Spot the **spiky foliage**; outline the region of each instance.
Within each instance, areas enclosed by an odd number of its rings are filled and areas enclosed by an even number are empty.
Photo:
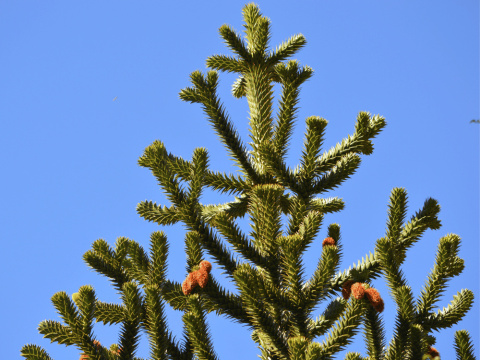
[[[455,347],[457,355],[457,360],[473,360],[475,359],[473,347],[471,341],[469,332],[465,330],[460,330],[455,333]]]
[[[435,304],[444,290],[449,279],[460,274],[464,267],[463,260],[458,257],[460,237],[454,234],[450,234],[440,239],[435,264],[417,301],[414,301],[413,294],[403,273],[401,267],[406,258],[406,252],[421,236],[428,228],[437,230],[440,226],[440,222],[437,217],[440,208],[437,202],[431,198],[426,200],[423,209],[416,213],[408,223],[404,223],[407,205],[407,194],[404,188],[394,188],[390,198],[386,235],[377,241],[374,257],[378,262],[397,306],[396,324],[393,337],[386,348],[382,319],[370,309],[366,312],[364,331],[369,358],[374,359],[397,360],[419,359],[428,354],[431,347],[435,342],[435,338],[431,332],[444,328],[448,328],[457,323],[471,307],[473,302],[473,292],[465,289],[458,293],[448,307],[435,312]],[[465,340],[462,344],[462,349],[466,349]]]
[[[402,189],[393,189],[386,237],[378,240],[377,249],[343,272],[339,272],[342,244],[339,224],[329,224],[317,266],[311,277],[306,279],[302,255],[317,240],[325,214],[342,210],[344,205],[341,199],[316,197],[337,187],[354,174],[360,163],[360,155],[370,155],[373,151],[372,139],[386,126],[385,118],[359,112],[353,133],[329,150],[321,152],[328,120],[315,116],[307,117],[304,147],[298,166],[293,170],[286,164],[286,155],[296,117],[300,86],[313,75],[313,70],[289,58],[307,43],[302,34],[293,36],[272,51],[267,50],[270,37],[270,20],[262,15],[256,4],[248,4],[243,9],[245,24],[245,40],[227,24],[220,27],[220,34],[235,56],[213,55],[206,60],[212,70],[204,74],[197,70],[190,74],[192,85],[180,91],[180,98],[188,102],[201,104],[212,126],[239,170],[239,174],[226,174],[209,169],[207,149],[196,148],[190,161],[170,154],[161,141],[156,141],[145,149],[138,164],[151,170],[171,204],[162,206],[150,201],[141,202],[136,209],[142,217],[163,226],[182,222],[188,230],[185,239],[187,277],[183,285],[165,278],[168,248],[166,235],[162,232],[152,233],[149,254],[135,241],[119,237],[113,250],[105,240],[97,240],[83,258],[89,266],[109,279],[121,296],[122,304],[111,304],[98,301],[91,286],[81,287],[73,302],[63,291],[53,295],[52,300],[64,322],[45,321],[40,324],[39,331],[49,339],[68,346],[74,345],[90,359],[133,359],[142,329],[149,335],[151,359],[217,359],[205,315],[213,311],[252,329],[252,339],[258,344],[262,359],[330,359],[347,346],[363,324],[369,359],[418,359],[434,341],[429,332],[456,324],[470,307],[473,295],[467,289],[461,292],[447,309],[434,313],[433,308],[449,277],[460,274],[464,264],[458,257],[459,236],[449,235],[441,240],[436,265],[417,304],[413,303],[412,294],[400,269],[408,250],[427,229],[437,229],[440,224],[437,218],[439,206],[430,198],[408,223],[404,224],[406,196]],[[246,97],[249,107],[250,143],[244,143],[217,95],[218,75],[217,70],[239,74],[231,91],[236,98]],[[395,337],[386,350],[382,320],[383,301],[378,291],[369,285],[383,273],[399,306]],[[119,341],[108,350],[95,340],[92,328],[93,321],[122,325]],[[177,343],[168,328],[164,312],[166,304],[184,312],[183,343]],[[225,204],[207,205],[199,202],[205,187],[236,197]],[[25,345],[21,354],[28,359],[50,359],[46,351],[36,345]],[[473,357],[468,335],[460,331],[455,339],[460,355]],[[215,277],[217,269],[222,270],[238,289],[236,294],[226,291]],[[273,83],[281,84],[281,94],[277,114],[273,114]],[[238,225],[237,218],[250,218],[251,230],[248,234]],[[311,315],[322,302],[326,305],[324,312],[314,320]],[[359,353],[348,353],[347,360],[363,359]],[[217,266],[214,272],[206,259],[207,254]],[[227,240],[238,257],[223,244]],[[282,216],[286,216],[287,223],[282,225]]]

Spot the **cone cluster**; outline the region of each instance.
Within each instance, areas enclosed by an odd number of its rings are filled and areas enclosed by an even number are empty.
[[[383,312],[384,308],[384,303],[379,293],[376,289],[367,287],[365,286],[366,284],[349,280],[344,283],[342,290],[342,294],[344,299],[348,299],[352,294],[357,301],[365,297],[369,301],[373,308],[378,312]]]
[[[331,237],[328,237],[323,240],[322,247],[329,246],[336,246],[336,244],[335,240]]]
[[[185,295],[189,295],[195,287],[195,286],[199,285],[202,289],[206,286],[208,279],[208,275],[212,267],[211,263],[207,261],[202,261],[199,266],[199,269],[190,273],[185,280],[182,285],[182,290]]]

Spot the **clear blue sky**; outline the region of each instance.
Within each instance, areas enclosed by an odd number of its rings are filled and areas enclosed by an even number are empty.
[[[137,165],[137,159],[156,138],[162,140],[170,152],[190,160],[194,147],[209,148],[211,170],[230,172],[236,171],[199,106],[180,101],[178,91],[189,85],[189,74],[196,69],[206,71],[205,60],[210,54],[231,54],[220,38],[217,30],[224,22],[242,32],[242,1],[24,1],[4,0],[0,2],[0,84],[1,238],[4,258],[1,264],[2,289],[0,303],[2,358],[19,359],[20,347],[30,342],[44,347],[54,359],[79,359],[76,348],[51,343],[38,333],[37,326],[44,319],[60,320],[49,298],[59,290],[71,294],[84,284],[92,284],[100,301],[119,302],[119,297],[106,279],[89,269],[81,257],[99,237],[113,245],[117,237],[126,236],[148,248],[150,233],[160,228],[138,217],[135,205],[146,199],[169,205],[151,172]],[[444,360],[454,359],[453,331],[467,328],[474,339],[477,357],[479,353],[479,124],[469,123],[479,117],[479,2],[474,0],[454,1],[257,1],[263,14],[271,18],[273,35],[270,45],[274,47],[294,34],[303,33],[308,45],[294,57],[315,70],[314,76],[302,87],[299,113],[288,161],[290,166],[296,165],[303,145],[304,119],[314,114],[329,120],[324,146],[326,150],[353,132],[357,113],[364,110],[385,116],[388,126],[374,141],[374,154],[362,157],[360,169],[343,185],[325,195],[341,197],[347,203],[343,212],[327,215],[317,242],[305,255],[307,276],[313,273],[329,223],[339,223],[344,247],[343,270],[373,249],[376,240],[385,234],[388,200],[393,187],[404,187],[408,193],[410,218],[430,196],[440,201],[442,228],[428,231],[409,253],[403,269],[416,296],[433,266],[438,239],[452,232],[462,237],[461,255],[467,269],[451,282],[439,305],[446,307],[458,290],[468,288],[475,292],[475,305],[460,324],[437,335],[437,347]],[[219,359],[256,359],[259,352],[246,329],[212,313],[207,317]],[[247,103],[233,98],[229,92],[235,76],[221,73],[219,95],[246,143],[248,139]],[[181,283],[185,276],[184,230],[181,225],[164,229],[170,244],[168,278]],[[392,336],[395,309],[383,279],[374,282],[386,301],[385,317],[387,340]],[[101,343],[108,346],[118,340],[119,326],[105,327],[99,324],[93,328]],[[181,335],[181,312],[167,311],[169,327],[177,337]],[[348,350],[365,353],[361,333]],[[206,192],[203,202],[211,203],[228,199]],[[148,358],[148,344],[144,336],[137,356]],[[224,281],[216,265],[211,271],[228,290],[236,289]]]

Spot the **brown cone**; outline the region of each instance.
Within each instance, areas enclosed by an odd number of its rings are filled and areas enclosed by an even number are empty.
[[[432,347],[430,347],[428,351],[428,354],[433,357],[435,357],[440,356],[439,352],[434,348]]]
[[[191,273],[190,272],[186,279],[183,283],[182,286],[182,290],[185,295],[186,295],[190,294],[197,283],[197,280],[194,272]]]
[[[196,277],[198,285],[202,288],[203,288],[206,286],[208,279],[208,272],[201,269],[196,272]]]
[[[367,298],[371,304],[377,312],[383,312],[384,308],[384,303],[382,298],[377,290],[373,288],[370,288],[365,290],[365,294]]]
[[[201,262],[199,266],[200,266],[200,269],[202,269],[206,270],[207,273],[210,273],[212,267],[211,263],[205,260]]]
[[[330,237],[328,237],[323,240],[322,247],[329,246],[335,246],[336,244],[334,239]]]
[[[365,289],[363,285],[363,283],[357,282],[351,286],[351,292],[354,297],[358,300],[363,298],[365,294]]]

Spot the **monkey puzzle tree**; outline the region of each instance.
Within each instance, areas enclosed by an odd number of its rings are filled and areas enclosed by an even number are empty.
[[[247,4],[243,10],[246,42],[229,26],[223,25],[219,32],[236,57],[215,55],[207,58],[207,66],[213,69],[206,74],[196,71],[190,75],[193,86],[180,91],[181,100],[201,104],[212,125],[241,173],[234,175],[209,170],[207,150],[200,148],[194,149],[191,162],[169,153],[162,142],[156,141],[145,150],[138,163],[151,170],[171,203],[167,208],[146,200],[138,205],[138,213],[147,220],[166,225],[182,222],[189,228],[185,238],[187,258],[185,281],[181,284],[166,279],[167,237],[162,231],[151,234],[149,253],[135,241],[119,237],[113,249],[105,240],[97,240],[83,258],[89,266],[109,278],[122,299],[121,305],[98,301],[92,286],[83,286],[71,298],[64,292],[57,292],[51,299],[64,322],[42,321],[38,331],[52,341],[78,347],[84,359],[134,359],[141,329],[148,333],[152,359],[217,359],[205,319],[205,314],[213,311],[252,329],[252,338],[258,345],[263,359],[329,359],[345,348],[359,329],[364,329],[368,359],[414,359],[438,357],[432,332],[456,324],[472,306],[473,293],[463,289],[445,310],[434,312],[434,307],[449,278],[459,274],[465,265],[458,255],[460,237],[451,234],[441,238],[435,265],[418,300],[414,298],[400,267],[406,258],[406,252],[426,230],[439,228],[439,206],[434,199],[427,199],[423,207],[405,224],[407,191],[396,187],[391,193],[386,236],[377,241],[376,250],[345,271],[339,272],[342,244],[339,224],[329,224],[316,270],[306,281],[302,255],[317,237],[325,214],[342,210],[344,205],[341,199],[315,197],[338,186],[357,170],[361,154],[370,155],[373,150],[372,140],[386,125],[384,118],[364,112],[358,114],[354,133],[328,151],[320,153],[327,121],[317,116],[307,117],[304,147],[299,164],[294,170],[287,167],[285,159],[296,115],[300,87],[313,73],[312,69],[288,58],[306,44],[303,35],[293,36],[273,51],[267,51],[270,34],[270,20],[262,16],[256,4]],[[249,105],[250,149],[242,141],[217,96],[218,74],[215,70],[239,73],[231,91],[236,98],[246,97]],[[381,276],[385,276],[397,305],[397,320],[393,338],[386,347],[381,315],[384,307],[383,299],[372,283]],[[107,348],[94,338],[93,320],[107,324],[122,324],[119,343]],[[164,311],[166,304],[183,312],[184,340],[178,342],[168,329]],[[219,205],[204,205],[199,200],[205,187],[236,196],[233,201]],[[456,332],[456,346],[460,359],[473,359],[473,349],[467,331]],[[238,295],[225,290],[217,280],[206,253],[238,288]],[[27,359],[51,359],[46,351],[37,345],[25,345],[20,352]],[[280,83],[282,92],[277,115],[273,116],[273,83]],[[247,235],[236,220],[246,216],[250,218],[251,230]],[[310,316],[320,303],[326,304],[325,312],[315,319]],[[360,353],[347,353],[346,359],[363,359]],[[227,241],[235,251],[229,250],[222,241]],[[286,215],[286,226],[282,227],[282,215]],[[234,258],[234,251],[241,256],[241,260]],[[323,342],[314,341],[323,336]]]

